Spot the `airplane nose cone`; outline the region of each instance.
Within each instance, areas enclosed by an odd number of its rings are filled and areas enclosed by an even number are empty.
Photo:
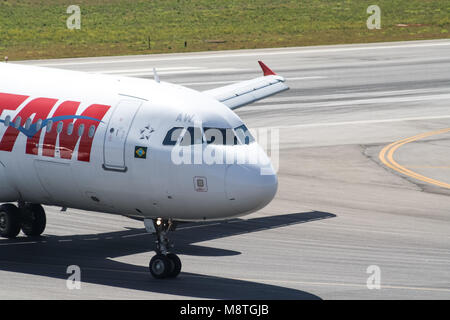
[[[225,186],[227,199],[233,208],[238,214],[242,214],[256,211],[266,206],[274,197],[276,193],[278,185],[277,177],[273,169],[269,172],[266,170],[262,172],[261,167],[254,165],[242,165],[234,164],[227,167]]]

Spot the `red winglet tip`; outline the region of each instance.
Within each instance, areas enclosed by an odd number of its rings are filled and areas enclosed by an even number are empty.
[[[261,61],[258,61],[259,64],[264,74],[264,76],[276,75],[276,73],[274,72]]]

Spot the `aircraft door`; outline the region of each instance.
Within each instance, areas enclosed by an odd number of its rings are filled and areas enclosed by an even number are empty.
[[[125,160],[125,146],[129,131],[134,118],[142,103],[141,101],[131,100],[122,100],[116,107],[111,117],[105,134],[104,147],[104,161],[103,168],[107,170],[123,171],[127,171]]]

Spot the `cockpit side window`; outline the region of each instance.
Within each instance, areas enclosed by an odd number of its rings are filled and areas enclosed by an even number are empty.
[[[201,128],[197,127],[188,127],[180,143],[181,146],[187,146],[197,144],[202,144],[203,142],[203,136]]]
[[[215,128],[205,127],[204,130],[207,144],[226,145],[235,145],[239,144],[239,143],[236,136],[231,128]]]
[[[235,128],[236,135],[237,135],[241,143],[247,145],[255,141],[254,137],[252,135],[248,129],[245,125],[241,125],[241,126]]]
[[[163,141],[163,145],[176,145],[177,142],[184,128],[182,127],[174,127],[170,129],[166,135]]]

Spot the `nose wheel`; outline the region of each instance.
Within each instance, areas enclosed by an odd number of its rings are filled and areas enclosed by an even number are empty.
[[[181,270],[182,265],[180,260],[176,254],[170,253],[166,255],[160,254],[155,255],[151,260],[149,264],[149,268],[152,275],[155,279],[173,278],[177,277]]]
[[[177,255],[168,251],[173,247],[168,238],[168,233],[170,230],[174,230],[174,225],[171,220],[153,219],[154,233],[156,233],[157,238],[156,245],[156,255],[150,260],[149,267],[150,272],[155,279],[173,278],[177,277],[181,271],[182,266],[181,261]]]

